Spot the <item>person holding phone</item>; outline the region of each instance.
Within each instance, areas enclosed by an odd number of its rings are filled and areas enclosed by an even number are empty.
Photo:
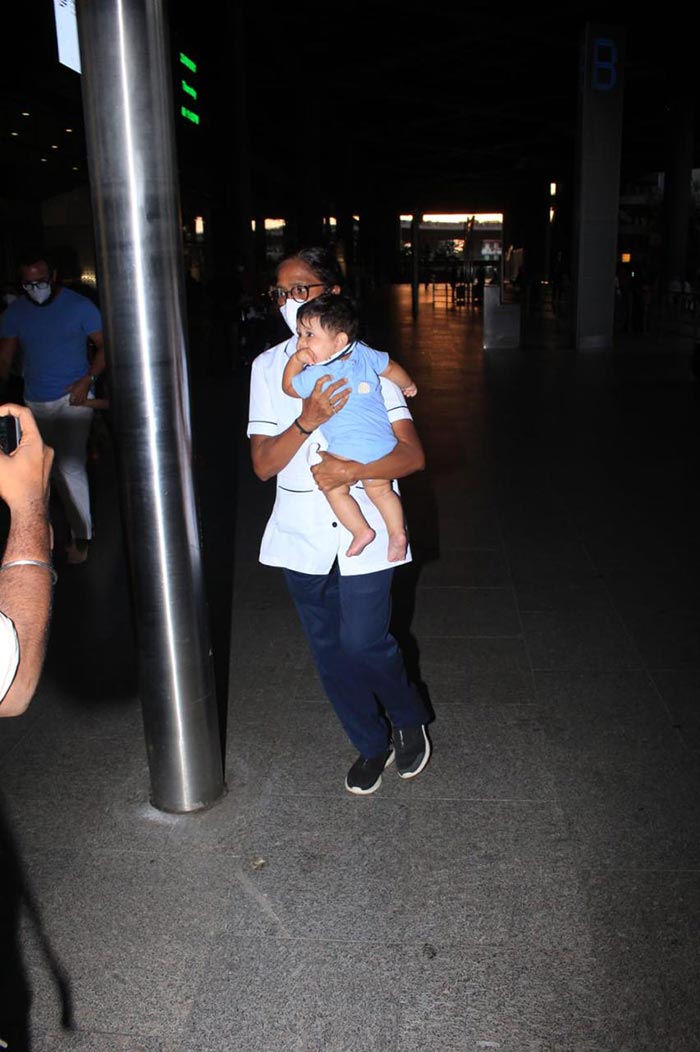
[[[35,691],[43,663],[51,603],[52,586],[56,578],[51,559],[51,531],[48,514],[49,477],[53,460],[53,451],[44,445],[32,413],[28,408],[7,404],[0,407],[0,422],[11,421],[10,426],[5,425],[0,432],[11,439],[0,452],[0,498],[7,504],[10,514],[10,527],[0,569],[0,717],[20,715],[28,708]]]

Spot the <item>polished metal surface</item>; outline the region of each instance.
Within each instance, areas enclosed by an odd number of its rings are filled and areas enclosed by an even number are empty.
[[[121,494],[128,541],[140,661],[139,678],[154,807],[171,812],[193,811],[212,804],[223,791],[222,767],[191,461],[191,434],[186,362],[184,299],[179,207],[166,24],[161,0],[84,0],[78,4],[83,93],[101,297],[110,373],[111,406],[119,461]]]

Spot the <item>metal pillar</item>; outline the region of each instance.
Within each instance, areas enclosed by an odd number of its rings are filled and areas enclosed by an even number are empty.
[[[414,320],[418,318],[419,306],[420,257],[420,226],[422,219],[422,213],[414,213],[412,218],[411,229],[412,263],[412,316]]]
[[[223,792],[222,765],[191,464],[191,434],[187,383],[181,239],[167,40],[162,0],[79,0],[78,15],[83,74],[82,85],[102,304],[105,320],[113,417],[137,624],[140,690],[154,806],[167,812],[189,812],[211,805]]]

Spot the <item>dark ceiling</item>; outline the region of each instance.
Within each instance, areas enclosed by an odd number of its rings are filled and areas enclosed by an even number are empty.
[[[556,12],[437,0],[420,8],[386,2],[327,4],[251,3],[245,6],[169,1],[173,45],[195,52],[202,67],[202,128],[180,135],[183,169],[193,157],[215,196],[238,166],[238,158],[248,156],[253,212],[289,210],[301,187],[309,187],[325,204],[361,208],[371,199],[393,203],[398,210],[491,209],[518,187],[571,178],[575,142],[579,41],[587,20],[626,26],[623,180],[665,167],[668,102],[677,93],[695,92],[690,37],[677,17],[663,26],[642,23],[637,5],[567,5]],[[51,0],[43,0],[14,15],[6,38],[12,51],[0,74],[0,196],[6,200],[39,199],[84,182],[87,178],[78,76],[57,64]]]

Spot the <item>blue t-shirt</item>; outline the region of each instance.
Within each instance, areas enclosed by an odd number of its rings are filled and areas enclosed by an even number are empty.
[[[87,340],[88,335],[102,330],[101,313],[91,300],[63,287],[56,297],[46,305],[38,306],[23,295],[13,302],[0,317],[0,337],[18,337],[22,351],[25,386],[24,394],[26,401],[53,401],[65,395],[68,386],[88,373]]]
[[[379,376],[389,365],[389,356],[358,342],[352,345],[348,356],[335,358],[330,363],[306,366],[293,380],[294,390],[303,398],[308,397],[319,377],[329,373],[333,378],[329,383],[345,377],[351,390],[349,399],[343,409],[322,425],[321,429],[328,443],[328,451],[366,464],[387,455],[394,447],[397,441],[388,418],[385,404],[382,396]]]

